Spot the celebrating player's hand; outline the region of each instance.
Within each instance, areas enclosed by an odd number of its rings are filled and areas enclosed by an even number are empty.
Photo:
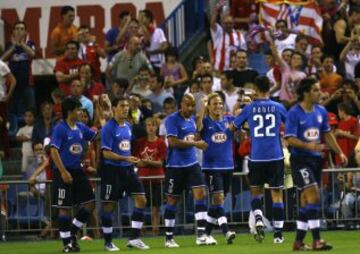
[[[73,181],[73,179],[71,175],[68,171],[64,170],[66,171],[61,172],[61,176],[64,182],[64,183],[69,184],[71,184]]]
[[[133,164],[137,164],[140,160],[139,158],[132,156],[128,156],[130,157],[127,157],[126,161]]]
[[[321,152],[325,150],[326,150],[326,145],[317,143],[311,143],[308,145],[308,149],[315,152]]]
[[[138,167],[145,167],[146,165],[146,160],[139,160],[138,164],[137,162],[136,165]]]
[[[32,176],[29,178],[29,184],[31,185],[35,185],[36,181],[36,177]]]
[[[206,150],[208,146],[208,145],[204,140],[199,140],[201,141],[196,141],[195,143],[195,147],[199,148],[197,149]]]

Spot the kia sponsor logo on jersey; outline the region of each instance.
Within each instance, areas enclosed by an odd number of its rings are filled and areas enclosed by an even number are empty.
[[[77,143],[73,144],[69,147],[69,152],[74,155],[78,155],[82,153],[83,149],[81,144]]]
[[[130,141],[128,140],[124,140],[120,142],[119,145],[119,149],[123,151],[129,151],[130,149]]]
[[[195,137],[193,134],[190,134],[184,137],[184,141],[194,141]]]
[[[309,141],[317,141],[319,139],[320,133],[319,129],[315,128],[309,128],[304,131],[304,138]]]
[[[218,133],[214,133],[211,137],[212,142],[215,143],[225,143],[227,139],[227,135],[225,133],[219,132]]]

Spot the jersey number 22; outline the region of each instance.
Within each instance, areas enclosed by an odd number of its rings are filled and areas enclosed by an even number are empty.
[[[257,123],[257,124],[254,129],[254,137],[273,137],[277,135],[273,132],[273,130],[275,126],[275,115],[273,114],[266,114],[265,116],[258,114],[257,114],[253,116],[253,121]],[[266,126],[264,126],[265,120],[269,120],[270,122],[270,124]]]

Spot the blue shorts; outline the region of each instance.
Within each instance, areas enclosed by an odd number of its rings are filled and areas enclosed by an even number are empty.
[[[321,162],[321,157],[301,156],[291,156],[290,159],[293,180],[296,187],[301,190],[309,186],[315,185],[319,185],[321,180],[321,169],[322,171]]]
[[[249,166],[249,178],[251,187],[263,187],[265,183],[269,184],[269,188],[282,188],[284,185],[284,160],[276,160],[274,161],[266,161],[262,162],[254,161],[249,161],[248,168]]]
[[[190,186],[191,188],[198,187],[205,187],[204,177],[199,164],[196,164],[191,166],[183,168],[167,168],[165,172],[165,192],[167,195],[178,196],[182,194],[183,190]]]
[[[228,193],[231,185],[232,179],[233,171],[223,170],[204,170],[205,177],[206,181],[209,191],[209,193]]]
[[[116,202],[122,197],[124,192],[128,195],[145,195],[144,187],[142,182],[134,171],[133,166],[125,167],[118,167],[110,165],[103,165],[101,173],[101,197],[103,201],[108,202]]]

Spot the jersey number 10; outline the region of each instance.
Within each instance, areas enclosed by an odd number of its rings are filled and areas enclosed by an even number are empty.
[[[273,130],[275,126],[275,115],[271,114],[266,114],[265,116],[258,114],[257,114],[253,116],[253,121],[256,122],[256,125],[254,129],[254,137],[273,137],[277,135],[273,132],[275,130]],[[270,122],[270,124],[266,126],[264,126],[265,120],[269,120]]]

